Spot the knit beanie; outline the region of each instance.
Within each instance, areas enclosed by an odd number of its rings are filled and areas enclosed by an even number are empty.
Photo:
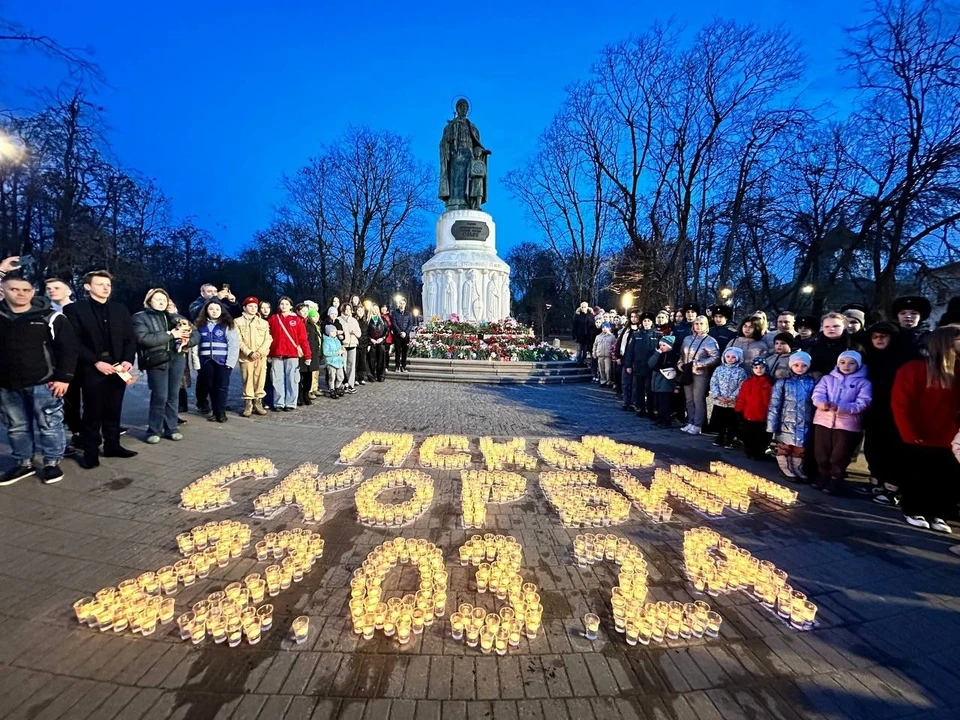
[[[332,315],[335,317],[338,316],[339,312],[337,308],[333,306],[331,306],[327,311],[327,315],[328,317]]]
[[[860,353],[852,350],[842,352],[838,357],[838,360],[845,357],[853,359],[857,364],[858,368],[862,366],[862,358]]]
[[[667,345],[673,348],[676,342],[676,338],[672,335],[667,335],[660,338],[659,342]]]
[[[794,353],[790,357],[790,362],[791,366],[795,361],[801,361],[809,366],[811,363],[811,357],[809,353],[803,351],[799,351]]]
[[[307,315],[310,320],[315,322],[319,320],[320,317],[318,312],[314,309],[310,308],[308,311]]]
[[[842,313],[846,317],[858,320],[862,327],[864,326],[866,317],[864,312],[861,310],[853,308],[849,308]]]
[[[765,369],[767,368],[765,359],[760,357],[755,357],[752,362],[752,366],[755,367],[759,366]]]

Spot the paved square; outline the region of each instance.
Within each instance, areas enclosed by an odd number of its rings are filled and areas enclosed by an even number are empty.
[[[621,411],[610,393],[592,386],[494,387],[387,381],[337,401],[322,400],[295,413],[214,425],[191,413],[184,442],[150,446],[137,441],[146,419],[145,384],[134,387],[124,408],[132,431],[124,443],[141,453],[130,461],[105,460],[100,469],[84,473],[67,460],[62,485],[43,488],[33,477],[0,491],[0,718],[136,720],[142,718],[625,718],[956,718],[960,714],[960,560],[946,552],[950,539],[906,528],[896,512],[854,499],[832,500],[804,487],[794,509],[756,508],[749,514],[708,520],[674,502],[674,522],[652,525],[634,510],[628,523],[609,530],[637,544],[649,562],[652,600],[695,600],[683,573],[682,531],[706,524],[781,569],[820,606],[818,628],[800,633],[782,624],[741,593],[708,598],[725,619],[719,638],[630,647],[614,629],[609,597],[616,569],[606,563],[578,569],[573,554],[574,531],[563,528],[530,472],[526,497],[516,503],[488,506],[486,531],[515,536],[523,546],[522,577],[537,584],[544,609],[543,631],[500,658],[451,640],[447,618],[461,601],[493,607],[489,595],[477,595],[472,568],[461,568],[455,552],[475,531],[461,529],[459,470],[430,470],[437,491],[429,511],[402,531],[363,527],[356,521],[352,489],[326,496],[324,522],[311,526],[325,538],[325,555],[302,581],[271,600],[276,607],[274,626],[255,647],[181,643],[175,624],[163,627],[151,637],[98,632],[76,624],[70,604],[82,596],[178,559],[175,534],[214,518],[250,521],[256,539],[264,533],[302,525],[292,508],[272,520],[249,519],[253,498],[278,480],[240,481],[231,486],[236,504],[208,515],[178,509],[179,490],[208,470],[246,456],[269,456],[283,475],[300,463],[311,462],[332,473],[339,449],[365,429],[412,433],[542,437],[602,434],[655,450],[659,466],[677,461],[701,469],[720,458],[775,479],[772,465],[749,463],[736,451],[718,451],[707,440],[660,430]],[[357,640],[348,618],[349,579],[373,547],[397,535],[427,539],[443,549],[449,573],[447,615],[404,648],[379,633],[370,641]],[[257,568],[252,552],[177,595],[177,611]],[[389,573],[386,596],[417,587],[412,568]],[[287,636],[296,614],[311,617],[309,641],[298,647]],[[581,619],[588,611],[601,616],[600,638],[586,642]]]

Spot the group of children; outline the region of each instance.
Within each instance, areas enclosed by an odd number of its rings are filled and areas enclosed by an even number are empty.
[[[722,354],[722,361],[710,378],[710,394],[714,402],[709,428],[716,433],[715,445],[731,448],[736,437],[742,440],[745,453],[750,459],[764,459],[773,440],[777,464],[787,478],[807,480],[803,467],[805,451],[812,433],[814,455],[819,473],[814,486],[829,494],[840,492],[847,468],[860,441],[864,414],[872,401],[872,389],[861,354],[852,350],[841,353],[833,370],[818,380],[810,375],[811,355],[803,351],[774,355],[776,367],[785,369],[773,376],[770,359],[758,357],[749,362],[749,373],[744,366],[742,349],[730,346]],[[657,353],[649,362],[654,372],[652,386],[657,416],[669,419],[677,372],[673,358],[674,336],[660,337]]]

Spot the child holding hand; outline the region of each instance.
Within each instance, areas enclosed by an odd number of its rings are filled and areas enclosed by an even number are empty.
[[[854,350],[840,353],[834,370],[822,377],[813,390],[812,401],[817,410],[814,416],[814,452],[820,476],[814,485],[827,494],[834,494],[842,491],[846,469],[859,442],[864,414],[872,401],[872,387],[860,354]]]

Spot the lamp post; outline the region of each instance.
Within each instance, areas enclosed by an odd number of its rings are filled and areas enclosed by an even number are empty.
[[[547,318],[549,311],[552,307],[552,303],[545,303],[545,310],[541,330],[541,344],[545,342],[545,333]]]
[[[806,295],[810,295],[814,293],[815,289],[814,285],[810,284],[805,284],[801,289],[801,293]]]
[[[629,291],[627,291],[622,294],[621,303],[623,308],[625,312],[629,310],[633,307],[634,299],[633,294]]]
[[[720,288],[718,293],[719,297],[724,304],[728,304],[734,293],[733,289],[726,285],[725,285]]]

